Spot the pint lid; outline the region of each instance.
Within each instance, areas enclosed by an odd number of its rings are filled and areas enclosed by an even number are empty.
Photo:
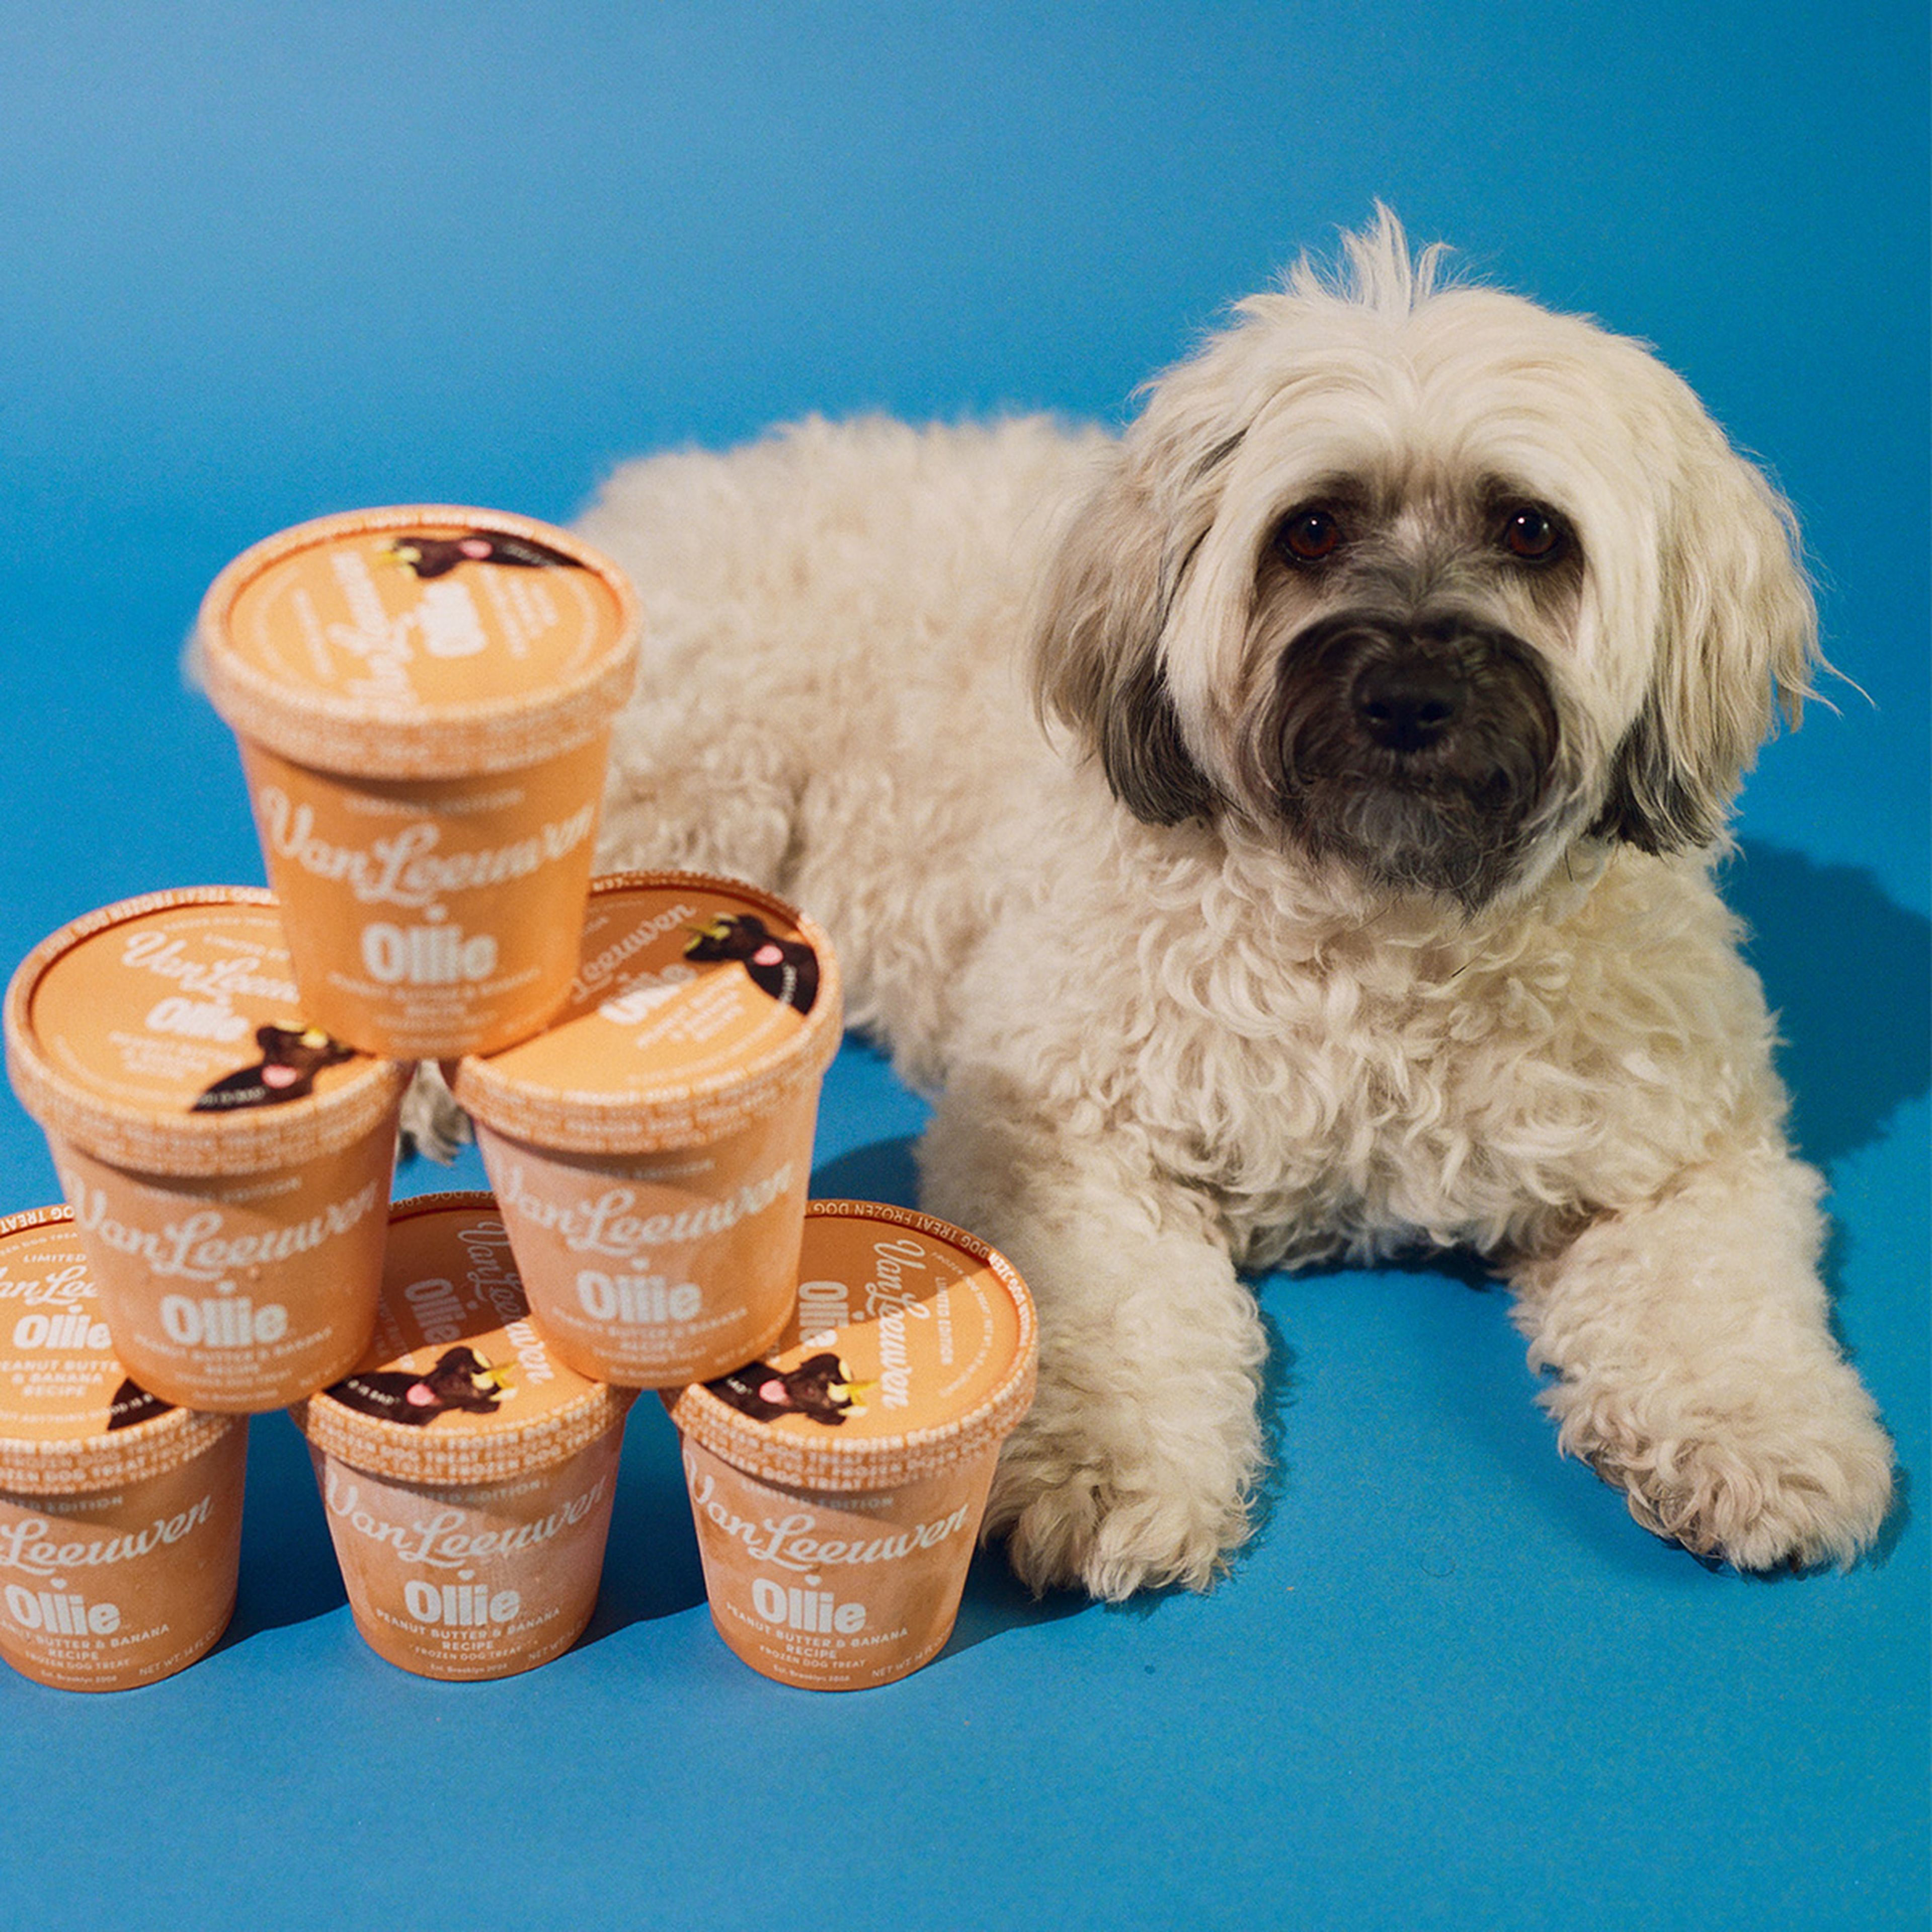
[[[406,1067],[356,1052],[306,1021],[274,897],[258,888],[214,886],[166,891],[120,902],[88,915],[50,936],[21,962],[5,995],[4,1026],[9,1075],[22,1104],[47,1131],[107,1161],[150,1172],[190,1174],[248,1172],[292,1165],[346,1146],[379,1126],[408,1084]]]
[[[434,1193],[396,1203],[391,1211],[382,1288],[374,1340],[356,1370],[292,1411],[309,1441],[319,1449],[368,1473],[399,1480],[454,1486],[506,1480],[560,1460],[586,1446],[622,1418],[632,1395],[580,1375],[555,1355],[532,1323],[502,1222],[490,1194],[480,1191]]]
[[[631,690],[640,622],[634,592],[616,566],[569,532],[511,513],[447,506],[411,506],[356,511],[308,522],[257,543],[222,570],[205,597],[196,628],[210,699],[232,729],[299,764],[376,778],[457,777],[525,766],[596,736]]]
[[[238,1419],[176,1408],[137,1386],[113,1354],[70,1210],[64,1206],[34,1210],[0,1220],[0,1490],[40,1496],[104,1490],[163,1474],[200,1453]]]
[[[664,1396],[677,1428],[747,1473],[794,1487],[836,1490],[882,1487],[921,1477],[997,1446],[1024,1416],[1033,1399],[1037,1348],[1035,1316],[1025,1285],[1004,1258],[970,1235],[932,1218],[886,1204],[828,1200],[808,1205],[798,1308],[776,1344],[763,1358],[727,1376]]]
[[[843,1012],[838,965],[824,931],[785,902],[747,885],[696,873],[621,873],[592,880],[578,970],[562,1013],[544,1032],[492,1055],[464,1058],[453,1081],[458,1100],[488,1126],[532,1144],[592,1154],[653,1150],[724,1134],[752,1120],[824,1071],[838,1046]]]

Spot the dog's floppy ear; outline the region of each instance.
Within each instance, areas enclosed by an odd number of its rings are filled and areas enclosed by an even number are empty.
[[[1640,715],[1618,748],[1598,832],[1658,854],[1702,847],[1719,836],[1744,774],[1782,713],[1796,725],[1818,659],[1815,605],[1799,562],[1796,518],[1756,469],[1735,454],[1706,418],[1691,436],[1660,539],[1658,635],[1652,681]]]
[[[1063,528],[1058,550],[1046,574],[1034,617],[1034,668],[1036,698],[1042,716],[1066,724],[1100,764],[1114,796],[1140,820],[1166,826],[1214,813],[1216,793],[1188,752],[1163,667],[1161,642],[1178,574],[1168,550],[1174,538],[1130,454],[1124,449],[1110,453],[1108,473]]]

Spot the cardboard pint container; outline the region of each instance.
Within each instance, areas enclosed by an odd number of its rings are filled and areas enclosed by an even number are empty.
[[[193,1413],[164,1403],[133,1382],[114,1354],[70,1210],[62,1206],[0,1220],[0,1656],[22,1675],[57,1689],[107,1691],[154,1682],[184,1668],[212,1648],[229,1622],[236,1595],[247,1440],[246,1419]]]
[[[297,978],[317,1024],[367,1051],[410,1060],[489,1051],[536,1031],[562,1002],[573,973],[613,716],[634,682],[640,621],[634,592],[614,565],[566,532],[507,513],[449,506],[404,506],[349,513],[301,525],[254,546],[221,572],[204,599],[196,634],[210,699],[236,734],[270,882],[284,904]]]
[[[196,1409],[242,1413],[284,1407],[339,1376],[362,1357],[374,1321],[398,1120],[409,1070],[361,1054],[314,1024],[296,989],[274,899],[258,888],[206,887],[161,892],[113,904],[62,928],[30,953],[14,975],[4,1009],[8,1070],[20,1101],[46,1131],[118,1358],[141,1385],[167,1402]]]
[[[452,1681],[496,1678],[532,1669],[566,1651],[588,1623],[597,1598],[629,1394],[584,1378],[555,1358],[530,1320],[500,1219],[488,1194],[450,1192],[396,1204],[376,1341],[357,1370],[292,1412],[307,1438],[356,1628],[376,1654],[406,1671]]]
[[[664,1397],[679,1430],[712,1619],[727,1644],[755,1670],[802,1688],[853,1689],[896,1681],[932,1659],[951,1634],[1000,1445],[1031,1403],[1037,1358],[1034,1315],[1025,1286],[1004,1258],[968,1234],[931,1218],[881,1204],[826,1201],[807,1210],[798,1310],[775,1351],[727,1376]]]
[[[474,1120],[479,1148],[538,1321],[555,1352],[584,1373],[633,1388],[664,1388],[708,1378],[751,1358],[775,1341],[792,1310],[820,1084],[841,1039],[842,998],[837,964],[824,932],[784,901],[744,885],[698,874],[616,874],[593,881],[578,973],[562,1014],[543,1034],[491,1057],[466,1058],[454,1072],[453,1091]]]

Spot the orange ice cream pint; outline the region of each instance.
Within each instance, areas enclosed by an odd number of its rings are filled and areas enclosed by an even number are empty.
[[[562,1002],[573,973],[613,716],[633,684],[640,626],[635,595],[616,568],[568,532],[506,513],[447,506],[406,506],[349,513],[303,524],[254,546],[224,569],[206,594],[196,632],[211,700],[236,734],[271,885],[284,902],[298,980],[317,1024],[367,1051],[410,1060],[490,1051],[536,1031]]]
[[[165,1404],[134,1384],[114,1354],[70,1210],[62,1206],[0,1220],[0,1656],[25,1676],[58,1689],[107,1691],[154,1682],[187,1666],[214,1645],[229,1621],[236,1594],[247,1437],[246,1419],[194,1413]]]
[[[841,1038],[842,996],[836,958],[823,932],[786,902],[749,886],[695,874],[616,874],[593,881],[577,976],[564,1010],[546,1032],[491,1057],[466,1058],[455,1071],[453,1090],[475,1121],[478,1142],[539,1323],[556,1353],[584,1373],[631,1387],[664,1388],[711,1377],[754,1356],[774,1341],[791,1311],[820,1084]]]
[[[118,1357],[136,1380],[165,1401],[197,1410],[242,1413],[284,1407],[342,1373],[362,1357],[375,1317],[398,1118],[408,1070],[361,1054],[316,1026],[297,992],[274,899],[260,889],[208,886],[159,893],[104,908],[52,934],[23,961],[8,990],[4,1018],[8,1068],[17,1096],[46,1132]]]
[[[629,1394],[584,1378],[555,1358],[530,1320],[500,1218],[487,1193],[428,1195],[395,1205],[376,1341],[356,1370],[292,1412],[308,1440],[356,1625],[370,1647],[390,1663],[419,1675],[457,1681],[498,1678],[536,1667],[567,1650],[590,1620],[598,1593]]]
[[[712,1616],[727,1645],[760,1672],[801,1688],[852,1690],[908,1676],[939,1653],[954,1624],[1000,1448],[1032,1401],[1036,1357],[1035,1316],[1024,1286],[1006,1260],[970,1236],[934,1220],[890,1206],[830,1201],[811,1204],[806,1222],[798,1310],[774,1351],[729,1375],[664,1397],[680,1432]]]

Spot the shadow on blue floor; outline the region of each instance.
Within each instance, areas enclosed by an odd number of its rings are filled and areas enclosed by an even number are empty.
[[[912,1137],[902,1137],[870,1143],[833,1157],[814,1168],[811,1186],[812,1198],[878,1202],[914,1209],[917,1205],[918,1184]]]
[[[951,1658],[1016,1628],[1054,1623],[1095,1607],[1083,1592],[1056,1589],[1037,1598],[1012,1574],[1002,1545],[997,1544],[975,1551],[956,1624],[940,1657]]]
[[[652,1621],[698,1607],[706,1601],[700,1559],[678,1451],[676,1434],[656,1394],[646,1390],[639,1395],[629,1416],[598,1605],[580,1644],[592,1644],[636,1622]]]
[[[1751,929],[1746,953],[1761,976],[1784,1042],[1779,1066],[1793,1096],[1792,1137],[1808,1160],[1824,1166],[1876,1141],[1898,1106],[1932,1089],[1932,922],[1890,900],[1872,874],[1850,866],[1822,865],[1796,852],[1748,840],[1718,875],[1724,897]]]
[[[346,1600],[305,1442],[286,1412],[275,1412],[250,1418],[240,1577],[236,1613],[221,1642],[224,1648],[262,1630],[299,1624],[340,1609]]]

